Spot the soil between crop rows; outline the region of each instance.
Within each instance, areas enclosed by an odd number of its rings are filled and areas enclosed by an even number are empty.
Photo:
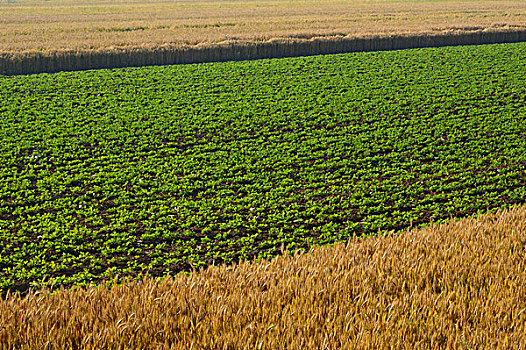
[[[526,197],[526,69],[523,62],[525,43],[306,57],[302,58],[51,74],[0,78],[0,162],[5,165],[0,170],[0,289],[23,291],[53,277],[56,286],[87,285],[120,276],[136,276],[140,273],[163,276],[215,264],[275,256],[283,250],[308,249],[314,245],[328,244],[378,232],[402,229],[522,203]]]

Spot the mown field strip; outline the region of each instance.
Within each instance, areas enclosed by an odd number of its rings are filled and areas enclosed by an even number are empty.
[[[0,78],[0,268],[0,289],[24,290],[52,277],[57,285],[87,285],[119,275],[132,277],[143,271],[159,276],[245,258],[266,258],[280,253],[282,247],[293,250],[386,231],[402,229],[520,203],[526,198],[526,90],[525,43],[320,56],[305,58],[94,71]]]

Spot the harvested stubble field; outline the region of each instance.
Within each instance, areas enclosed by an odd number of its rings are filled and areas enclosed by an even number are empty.
[[[279,254],[281,245],[290,250],[346,240],[352,237],[405,228],[524,202],[526,195],[526,69],[524,62],[526,43],[336,55],[302,58],[95,71],[0,78],[0,228],[0,290],[24,290],[52,277],[57,285],[87,285],[109,279],[113,275],[134,276],[146,271],[157,277],[204,266]]]
[[[0,302],[0,349],[324,349],[522,349],[526,341],[526,207],[517,207],[510,210],[402,233],[312,249],[308,254],[285,255],[269,261],[243,262],[238,265],[213,267],[201,271],[162,280],[145,279],[112,286],[104,285],[87,289],[32,292],[24,298],[13,294]]]
[[[335,0],[267,0],[209,1],[205,0],[187,1],[168,1],[92,0],[88,1],[66,0],[1,0],[0,5],[0,53],[48,52],[59,51],[79,51],[121,48],[153,48],[157,47],[202,44],[207,45],[222,42],[246,42],[268,40],[278,38],[300,38],[346,36],[360,37],[365,35],[444,32],[461,30],[526,28],[526,1],[474,0],[463,1],[449,0],[436,1],[424,0],[355,0],[351,1]]]

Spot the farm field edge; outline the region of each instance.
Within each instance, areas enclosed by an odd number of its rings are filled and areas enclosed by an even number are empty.
[[[307,254],[287,254],[270,260],[246,261],[230,266],[220,265],[160,280],[150,278],[118,284],[84,288],[32,291],[22,299],[18,293],[0,301],[0,344],[4,348],[33,349],[45,346],[50,349],[74,348],[79,349],[149,349],[270,348],[348,349],[381,347],[441,349],[445,347],[468,347],[490,346],[494,349],[519,348],[525,341],[526,273],[524,268],[526,233],[526,206],[517,206],[507,210],[400,233],[335,244],[330,247],[316,247]]]
[[[265,258],[279,253],[281,245],[288,249],[307,249],[312,245],[325,244],[386,230],[398,231],[408,227],[522,203],[525,197],[524,67],[520,62],[525,44],[512,44],[336,55],[301,58],[52,74],[0,78],[3,96],[1,134],[2,164],[0,221],[2,288],[25,290],[52,276],[58,285],[84,285],[110,279],[112,275],[132,276],[145,271],[160,276],[218,263],[256,257]]]

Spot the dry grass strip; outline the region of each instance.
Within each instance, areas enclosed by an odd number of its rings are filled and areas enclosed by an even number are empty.
[[[511,210],[389,236],[312,249],[311,253],[279,257],[271,261],[245,262],[235,266],[212,267],[203,271],[160,281],[145,279],[141,282],[130,282],[110,288],[102,286],[77,291],[65,290],[52,294],[47,291],[33,293],[22,299],[12,295],[0,302],[0,349],[357,349],[361,348],[430,349],[496,349],[523,348],[526,340],[526,206]]]

